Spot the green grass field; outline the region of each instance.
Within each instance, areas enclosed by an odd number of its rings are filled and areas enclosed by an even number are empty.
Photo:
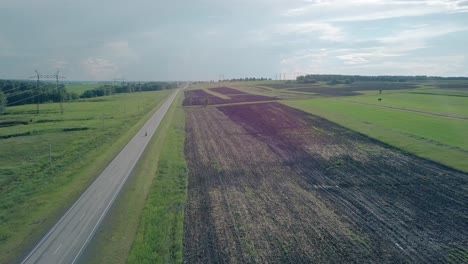
[[[338,97],[327,99],[290,100],[282,102],[288,105],[322,117],[356,131],[413,154],[463,171],[468,172],[468,137],[468,119],[462,119],[468,117],[468,97],[463,97],[444,95],[419,94],[408,91],[402,91],[389,94],[377,95],[370,93],[360,96]],[[459,119],[450,117],[430,115],[450,115],[463,117]],[[434,89],[434,92],[442,93],[441,89]],[[411,112],[411,110],[427,112],[428,113]],[[382,101],[376,101],[382,97]]]
[[[187,196],[187,170],[184,155],[185,129],[185,120],[184,111],[181,106],[181,101],[177,101],[179,106],[176,109],[165,140],[160,158],[156,166],[154,158],[151,167],[156,176],[151,187],[150,194],[141,219],[137,233],[128,262],[141,264],[142,263],[182,263],[183,251],[183,234],[184,212]]]
[[[427,90],[411,90],[403,92],[395,92],[387,94],[386,91],[380,95],[375,92],[369,93],[365,96],[347,97],[345,100],[356,102],[374,104],[384,106],[388,106],[412,110],[422,111],[439,115],[459,116],[468,118],[468,109],[467,105],[468,101],[468,93],[464,96],[460,95],[458,96],[446,91],[439,89],[431,89],[430,92]],[[378,98],[382,99],[379,103]],[[462,92],[458,92],[459,95]]]
[[[160,92],[148,92],[102,97],[68,103],[64,104],[64,115],[60,114],[59,104],[44,104],[40,106],[40,115],[35,115],[35,105],[27,105],[8,108],[7,114],[0,116],[0,122],[20,122],[24,124],[0,128],[0,248],[1,256],[0,263],[9,263],[21,254],[21,250],[30,247],[63,213],[130,139],[172,91],[162,91]]]
[[[80,95],[87,90],[90,90],[98,87],[102,84],[97,84],[67,84],[65,87],[68,92],[73,92],[79,95]]]

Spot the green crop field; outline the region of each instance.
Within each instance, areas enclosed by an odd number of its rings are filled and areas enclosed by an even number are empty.
[[[428,93],[426,89],[422,91],[416,90],[405,92],[396,92],[388,94],[377,94],[376,92],[370,93],[366,96],[362,96],[348,97],[343,100],[370,104],[374,104],[380,106],[386,106],[412,110],[422,111],[439,115],[466,117],[468,120],[468,109],[467,105],[468,101],[468,92],[465,96],[461,95],[452,95],[451,93],[447,94],[447,92],[439,89],[435,89]],[[378,101],[379,97],[383,100]]]
[[[80,95],[87,90],[90,90],[98,87],[102,84],[97,84],[67,84],[65,87],[68,92],[73,92],[79,95]]]
[[[288,105],[325,118],[349,128],[418,156],[464,171],[468,171],[468,141],[466,135],[468,135],[468,97],[458,96],[453,96],[453,92],[439,89],[430,89],[419,92],[419,89],[411,90],[379,95],[374,92],[369,92],[365,95],[359,96],[337,97],[326,99],[291,100],[283,102]],[[457,91],[461,95],[464,91]],[[383,98],[379,102],[378,98]]]
[[[172,91],[161,91],[109,96],[77,101],[64,104],[64,115],[60,114],[59,104],[40,104],[40,115],[35,115],[36,105],[27,105],[8,108],[6,114],[0,116],[0,184],[0,220],[0,249],[2,253],[0,263],[9,263],[20,254],[19,250],[27,248],[39,238],[76,199],[144,123]]]

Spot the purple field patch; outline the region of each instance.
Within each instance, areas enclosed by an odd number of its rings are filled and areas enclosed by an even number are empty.
[[[229,94],[230,99],[224,99],[211,94],[206,92],[202,90],[190,90],[184,92],[185,98],[183,102],[183,106],[209,105],[227,104],[238,103],[250,102],[263,101],[269,101],[276,100],[278,98],[259,95],[250,94],[246,93],[236,94]],[[238,90],[232,89],[236,91]]]

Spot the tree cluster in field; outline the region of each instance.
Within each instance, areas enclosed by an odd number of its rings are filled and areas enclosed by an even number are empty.
[[[247,77],[245,78],[241,78],[235,79],[237,78],[223,80],[219,80],[219,82],[225,81],[232,82],[249,81],[258,81],[271,80],[271,78],[267,78],[261,77],[262,78],[251,77]]]
[[[304,83],[308,83],[325,82],[332,85],[337,84],[350,84],[356,81],[372,81],[395,82],[400,82],[423,81],[449,80],[468,80],[468,77],[447,77],[427,76],[423,75],[417,76],[393,76],[389,75],[375,76],[347,75],[329,75],[309,74],[311,75],[298,76],[296,79],[297,82]]]
[[[104,96],[121,93],[129,93],[147,91],[156,91],[170,89],[177,87],[177,83],[158,82],[148,82],[146,83],[128,83],[116,85],[112,85],[106,84],[93,89],[87,90],[80,95],[80,98],[90,98]]]
[[[27,104],[51,102],[56,102],[73,100],[79,98],[78,94],[74,93],[68,92],[63,84],[59,84],[58,90],[55,83],[49,82],[41,82],[37,88],[37,83],[33,81],[9,80],[0,80],[0,113],[2,113],[6,106],[11,106]]]

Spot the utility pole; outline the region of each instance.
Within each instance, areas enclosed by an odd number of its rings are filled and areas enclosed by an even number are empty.
[[[65,78],[67,77],[59,76],[59,70],[54,74],[49,75],[45,74],[40,74],[37,69],[35,71],[36,75],[29,78],[35,78],[37,79],[36,84],[36,111],[38,115],[39,113],[39,109],[40,99],[39,97],[40,93],[39,88],[40,78],[51,79],[56,79],[56,88],[59,95],[61,113],[63,114],[63,107],[62,103],[63,99],[62,91],[58,89],[58,79],[61,78]]]
[[[57,70],[55,75],[56,83],[56,88],[59,95],[60,105],[61,114],[63,115],[63,89],[59,89],[59,83],[58,79],[61,78],[65,78],[67,77],[59,76],[59,70]]]
[[[33,78],[37,77],[36,88],[36,113],[38,116],[39,112],[39,88],[40,76],[41,76],[39,72],[36,70],[35,69],[36,76],[31,77],[29,78]]]
[[[117,81],[120,81],[122,85],[123,83],[124,85],[125,79],[126,78],[121,77],[123,78],[114,78],[113,81],[113,85],[115,86]]]
[[[52,148],[50,142],[49,145],[49,162],[51,170],[52,168],[52,156],[51,158],[52,154]]]

